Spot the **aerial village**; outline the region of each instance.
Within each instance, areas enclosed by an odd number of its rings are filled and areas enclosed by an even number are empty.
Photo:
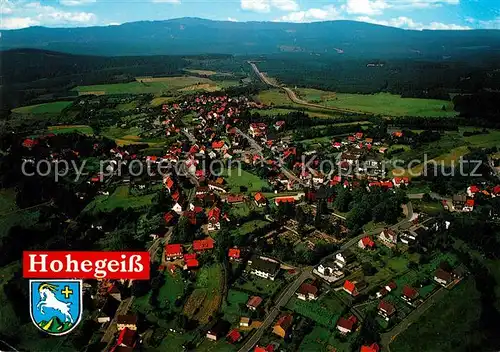
[[[390,146],[406,138],[403,130],[372,134],[370,128],[332,138],[327,149],[306,148],[294,142],[293,131],[285,117],[263,114],[269,108],[247,97],[204,93],[147,110],[148,118],[139,122],[147,134],[169,139],[161,155],[131,145],[111,146],[97,139],[83,150],[67,147],[58,135],[50,134],[25,139],[22,143],[25,156],[22,162],[33,163],[41,157],[54,164],[61,158],[107,160],[105,169],[89,168],[88,176],[74,190],[81,202],[98,198],[102,203],[116,195],[116,189],[126,189],[138,198],[156,191],[161,194],[161,231],[147,233],[144,242],[150,253],[154,268],[150,283],[101,280],[84,283],[95,309],[91,317],[99,327],[98,342],[109,351],[129,351],[148,346],[177,346],[182,350],[216,351],[248,351],[315,350],[377,352],[383,350],[393,333],[410,319],[413,312],[429,308],[434,298],[454,289],[469,273],[453,253],[440,250],[437,239],[453,224],[414,205],[430,197],[446,212],[473,212],[477,197],[494,197],[500,194],[500,185],[473,184],[449,198],[425,193],[406,193],[412,186],[411,176],[393,176],[384,164]],[[376,323],[382,341],[369,341],[363,325],[368,320]],[[110,230],[109,218],[92,218],[92,228],[102,234]],[[370,215],[359,215],[360,225],[347,212],[361,211],[354,203],[366,202]],[[136,161],[143,163],[151,172],[134,177],[130,167]],[[105,97],[82,97],[79,105],[84,106]],[[329,170],[322,169],[324,160],[334,160]],[[392,205],[380,210],[373,202]]]

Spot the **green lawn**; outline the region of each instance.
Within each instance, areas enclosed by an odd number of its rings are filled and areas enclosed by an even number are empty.
[[[55,113],[59,113],[65,108],[72,104],[72,101],[59,101],[53,102],[33,105],[25,106],[16,108],[11,111],[13,112],[23,114],[30,114]]]
[[[155,195],[156,194],[151,194],[140,196],[134,196],[129,194],[129,186],[118,186],[114,192],[108,196],[102,195],[97,196],[92,202],[88,204],[84,211],[93,211],[95,212],[100,211],[107,212],[112,210],[116,208],[138,208],[147,206],[151,205],[151,202]]]
[[[342,314],[345,308],[342,302],[332,295],[329,295],[316,301],[303,301],[294,296],[287,304],[286,307],[301,315],[305,316],[313,320],[317,323],[328,328],[335,326],[335,323]]]
[[[262,278],[249,274],[248,276],[249,280],[245,281],[242,285],[238,281],[234,286],[235,289],[241,289],[247,291],[252,292],[258,295],[266,295],[271,296],[275,294],[275,293],[283,288],[283,281],[278,279],[274,281]]]
[[[449,101],[431,99],[401,98],[401,96],[388,93],[370,94],[372,95],[357,94],[337,93],[312,89],[296,89],[302,99],[311,102],[322,104],[328,107],[334,107],[377,114],[393,116],[417,116],[432,117],[441,116],[452,117],[458,115],[453,109],[453,103]],[[441,110],[444,105],[446,110]]]
[[[481,342],[482,336],[478,324],[481,313],[481,308],[480,295],[476,288],[472,279],[468,279],[453,289],[442,299],[434,306],[423,314],[415,323],[411,324],[407,330],[399,335],[390,345],[390,350],[396,352],[400,351],[409,352],[434,351],[446,352],[466,351],[468,345]]]
[[[326,351],[327,347],[331,334],[330,330],[316,324],[313,329],[310,333],[306,335],[299,346],[298,351],[304,352],[317,351]]]
[[[245,236],[261,228],[263,228],[269,225],[269,222],[264,220],[252,220],[244,223],[234,229],[233,234],[237,236]]]
[[[227,294],[227,297],[222,306],[222,311],[224,315],[224,319],[228,321],[232,324],[237,324],[242,316],[247,316],[246,312],[239,308],[241,304],[245,305],[249,298],[249,296],[247,293],[233,289],[230,289]]]
[[[247,171],[241,169],[231,168],[233,169],[225,170],[223,176],[231,189],[231,192],[236,193],[240,193],[240,186],[247,187],[248,191],[254,193],[262,190],[263,187],[269,187],[269,183],[265,180]]]

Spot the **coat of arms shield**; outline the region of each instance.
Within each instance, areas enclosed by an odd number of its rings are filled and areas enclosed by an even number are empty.
[[[83,309],[82,304],[82,280],[30,280],[30,313],[33,323],[43,332],[53,335],[63,335],[72,331],[79,323],[81,319]]]

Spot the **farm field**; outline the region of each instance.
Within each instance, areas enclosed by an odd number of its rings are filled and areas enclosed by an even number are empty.
[[[223,282],[221,267],[218,265],[213,265],[211,266],[201,268],[197,275],[196,287],[185,304],[183,312],[188,318],[196,320],[201,324],[206,324],[212,319],[223,301],[221,295]]]
[[[51,126],[47,128],[50,133],[58,134],[71,133],[77,132],[85,134],[90,135],[94,133],[93,129],[90,126],[86,125],[59,125],[55,126]]]
[[[204,75],[208,76],[218,74],[216,73],[218,72],[209,70],[195,69],[185,69],[185,71],[195,74]]]
[[[25,106],[16,108],[11,111],[15,113],[26,114],[32,114],[55,113],[59,113],[65,108],[71,105],[73,101],[59,101],[53,102],[33,105]]]
[[[151,100],[150,105],[154,107],[169,103],[176,99],[174,98],[176,97],[156,97]]]
[[[116,208],[138,208],[150,205],[153,198],[156,194],[151,194],[140,196],[136,196],[130,195],[128,186],[118,186],[113,193],[108,196],[104,195],[99,195],[90,203],[87,206],[83,211],[88,211],[95,212],[99,211],[108,212]]]
[[[79,86],[73,89],[80,94],[88,94],[92,92],[103,92],[106,94],[121,94],[125,93],[134,94],[152,93],[157,94],[177,91],[180,89],[191,86],[201,84],[208,84],[213,87],[217,84],[209,79],[205,78],[190,76],[181,76],[177,77],[145,78],[139,78],[135,82],[84,86]]]
[[[288,107],[294,108],[294,110],[302,110],[308,114],[312,117],[327,118],[335,118],[337,112],[330,110],[306,106],[294,103],[290,100],[285,92],[279,89],[268,89],[260,92],[255,98],[263,104],[269,106],[278,106],[282,109],[289,110],[285,108]]]
[[[330,107],[335,107],[377,114],[393,116],[415,116],[434,117],[438,116],[451,117],[458,115],[453,109],[453,103],[449,101],[430,99],[402,98],[398,95],[394,95],[389,93],[381,93],[369,95],[340,93],[331,92],[312,89],[297,89],[298,95],[303,99],[309,102],[321,104]],[[447,110],[442,110],[443,106]]]

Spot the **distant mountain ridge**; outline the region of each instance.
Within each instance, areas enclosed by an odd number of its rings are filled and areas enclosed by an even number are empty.
[[[15,48],[34,48],[78,54],[87,54],[113,56],[134,55],[185,55],[211,53],[247,55],[273,54],[283,52],[365,58],[434,58],[477,55],[479,53],[500,53],[500,30],[441,31],[421,31],[407,30],[354,21],[334,21],[306,23],[258,22],[242,22],[214,21],[196,18],[179,18],[162,21],[151,21],[131,22],[116,26],[99,27],[61,28],[33,27],[23,29],[2,31],[1,46],[3,50]]]

